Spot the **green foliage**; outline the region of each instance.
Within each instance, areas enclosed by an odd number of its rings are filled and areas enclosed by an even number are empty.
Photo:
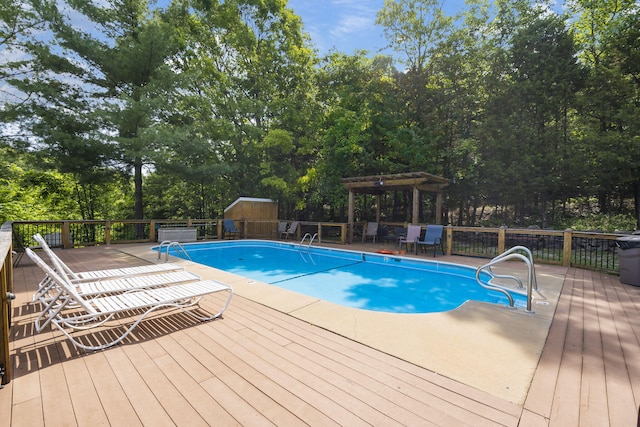
[[[570,228],[577,231],[596,231],[612,233],[621,232],[627,233],[636,229],[636,221],[633,214],[613,214],[605,215],[596,213],[580,217],[574,218],[564,224],[564,228]]]
[[[0,224],[6,221],[39,219],[37,220],[71,219],[80,219],[79,213],[73,195],[73,180],[57,171],[49,172],[39,171],[30,167],[28,159],[33,160],[33,156],[24,156],[9,148],[0,146],[0,187]]]

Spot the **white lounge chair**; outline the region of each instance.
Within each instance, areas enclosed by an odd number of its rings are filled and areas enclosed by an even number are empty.
[[[89,297],[79,294],[67,279],[60,276],[29,248],[24,251],[55,283],[57,292],[51,300],[41,299],[44,309],[37,317],[34,323],[36,332],[41,332],[49,323],[55,326],[78,347],[87,350],[100,350],[119,343],[148,315],[160,309],[179,309],[202,322],[219,318],[229,305],[233,292],[231,286],[212,280],[205,280],[169,286],[137,290],[107,296]],[[135,321],[117,338],[101,345],[90,345],[84,344],[71,334],[70,330],[89,330],[104,325],[116,315],[122,313],[137,317]],[[210,316],[202,316],[187,308],[197,305],[203,296],[225,290],[229,295],[220,311]]]
[[[130,267],[89,271],[75,272],[64,263],[47,244],[40,234],[36,234],[32,237],[45,252],[59,274],[69,277],[73,281],[89,281],[146,274],[164,273],[172,271],[184,270],[184,267],[175,263],[153,264]]]
[[[131,275],[113,278],[108,278],[92,281],[74,281],[60,274],[60,270],[55,272],[64,279],[80,294],[84,296],[93,296],[101,294],[107,294],[123,292],[140,289],[172,285],[202,280],[200,276],[194,273],[182,270],[163,273],[135,275]],[[41,300],[49,300],[55,297],[57,291],[56,286],[56,282],[47,273],[40,282],[37,290],[32,297],[32,301]],[[31,251],[30,258],[35,259],[37,256],[43,264],[44,262],[35,252]],[[59,269],[53,268],[54,271]]]

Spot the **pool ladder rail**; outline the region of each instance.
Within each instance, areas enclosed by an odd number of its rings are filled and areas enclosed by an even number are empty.
[[[526,291],[527,303],[526,312],[532,312],[532,291],[538,289],[532,253],[526,246],[515,246],[492,259],[490,262],[480,267],[476,271],[476,279],[479,284],[487,289],[498,291],[506,295],[509,300],[509,306],[514,308],[514,300],[510,293],[511,289],[494,283],[490,283],[494,278],[512,280],[517,283],[518,289],[523,290],[525,287],[522,282],[518,277],[510,275],[505,275],[497,274],[492,271],[493,266],[504,261],[515,259],[523,261],[527,266],[528,272],[527,276]],[[491,278],[487,284],[480,280],[480,276],[483,271],[489,274]],[[520,251],[526,254],[516,253]]]
[[[302,246],[306,239],[309,238],[309,242],[306,247],[308,249],[310,248],[313,242],[318,236],[318,235],[316,232],[313,236],[309,233],[306,233],[301,240],[299,244],[298,249],[301,250],[302,248]]]
[[[162,249],[166,246],[165,258],[165,262],[168,261],[169,253],[171,248],[174,248],[175,251],[184,255],[187,260],[192,261],[192,260],[188,253],[181,244],[177,241],[171,241],[167,240],[162,242],[159,246],[157,259],[161,259]]]

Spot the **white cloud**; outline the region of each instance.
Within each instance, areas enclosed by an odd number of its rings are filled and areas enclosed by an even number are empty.
[[[358,33],[362,31],[371,29],[375,24],[375,20],[365,16],[349,15],[342,17],[338,23],[330,31],[331,36],[335,38],[341,38],[349,35],[353,33]]]

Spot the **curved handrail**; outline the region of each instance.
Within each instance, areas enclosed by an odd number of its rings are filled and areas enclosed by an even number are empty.
[[[476,279],[479,285],[487,289],[497,291],[503,293],[509,300],[509,306],[513,308],[514,306],[514,302],[513,298],[509,292],[505,289],[501,287],[492,284],[481,282],[480,276],[482,269],[486,267],[486,265],[481,267],[476,270]]]
[[[176,252],[176,253],[181,252],[189,261],[193,261],[188,253],[180,243],[176,241],[162,241],[159,247],[158,254],[158,259],[161,259],[162,249],[166,244],[165,261],[168,261],[169,253],[172,246]]]
[[[522,246],[514,246],[501,254],[493,258],[493,260],[498,260],[503,258],[517,251],[521,251],[525,252],[528,258],[532,272],[531,274],[531,278],[533,286],[533,289],[538,290],[536,276],[535,271],[535,267],[532,253],[528,247]],[[523,287],[521,282],[518,278],[514,276],[504,275],[499,275],[491,272],[495,277],[502,278],[510,278],[515,279],[519,284],[520,289]]]
[[[158,248],[158,255],[157,257],[158,261],[160,258],[161,260],[162,250],[165,245],[167,245],[167,249],[166,250],[168,254],[168,247],[171,243],[171,241],[170,240],[166,240],[161,242]]]
[[[309,233],[305,233],[305,234],[301,240],[298,247],[299,251],[302,247],[302,245],[309,236],[309,242],[307,246],[307,248],[310,248],[311,245],[318,235],[316,232],[313,236]]]
[[[501,286],[490,283],[485,284],[480,279],[481,272],[485,270],[494,278],[507,278],[515,280],[522,289],[522,282],[517,277],[508,275],[496,275],[491,269],[491,267],[503,261],[514,259],[518,259],[524,261],[527,266],[528,271],[526,291],[527,301],[526,311],[531,313],[532,297],[532,291],[535,281],[535,273],[532,260],[522,254],[514,253],[514,248],[519,251],[523,248],[530,254],[530,252],[527,248],[521,247],[515,247],[496,257],[486,264],[480,267],[476,271],[476,279],[479,284],[485,288],[501,292],[508,296],[510,304],[510,308],[514,306],[513,298],[507,290]]]

